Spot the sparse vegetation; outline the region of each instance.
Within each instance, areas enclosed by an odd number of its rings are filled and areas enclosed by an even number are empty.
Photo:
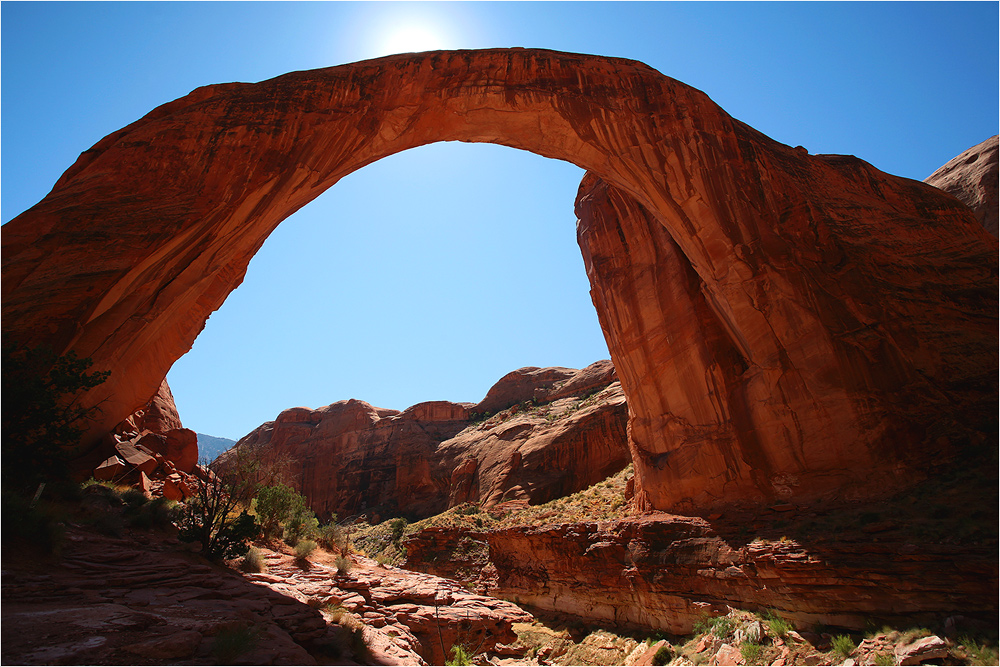
[[[338,573],[338,575],[343,576],[347,574],[352,568],[353,564],[349,557],[342,554],[336,557],[335,563]]]
[[[252,457],[250,451],[242,451],[237,448],[232,451],[236,453],[227,460],[227,465],[200,482],[196,495],[187,502],[180,519],[180,531],[178,537],[184,541],[201,543],[203,555],[211,559],[228,559],[243,556],[249,548],[249,542],[261,532],[255,518],[246,511],[257,489],[256,475],[261,463]]]
[[[778,615],[775,610],[769,610],[763,617],[769,628],[774,636],[784,639],[793,628],[792,624]]]
[[[761,664],[761,658],[763,651],[762,647],[758,644],[750,641],[745,641],[740,644],[740,652],[745,664],[750,665],[754,665]]]
[[[467,666],[473,664],[472,657],[462,645],[453,645],[450,651],[451,659],[446,661],[445,665],[452,666]]]
[[[317,547],[317,543],[312,540],[304,539],[298,541],[294,548],[295,557],[300,560],[306,559]]]
[[[831,644],[834,654],[844,659],[848,658],[855,649],[856,647],[854,642],[849,635],[837,635],[831,640]]]
[[[266,563],[261,551],[255,547],[251,545],[241,562],[241,569],[246,572],[257,573],[266,571]]]
[[[673,659],[674,655],[673,651],[669,644],[666,644],[658,649],[652,658],[651,663],[655,666],[659,666],[666,665]]]

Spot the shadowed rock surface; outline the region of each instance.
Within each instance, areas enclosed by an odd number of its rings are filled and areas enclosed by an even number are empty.
[[[494,49],[400,55],[324,69],[290,73],[264,82],[209,85],[158,108],[84,152],[42,201],[7,224],[3,236],[3,328],[11,337],[92,358],[96,371],[111,370],[111,379],[83,397],[84,406],[101,405],[104,418],[91,429],[87,450],[149,398],[228,294],[240,284],[250,259],[277,224],[348,174],[384,156],[436,141],[492,142],[571,162],[590,171],[580,198],[581,240],[600,320],[631,411],[629,436],[636,472],[636,495],[643,507],[679,511],[779,499],[880,494],[913,481],[927,459],[995,439],[997,408],[997,245],[965,205],[929,185],[888,175],[851,156],[815,155],[777,143],[726,114],[704,94],[635,61],[530,49]]]
[[[374,522],[401,515],[419,519],[469,501],[489,508],[502,500],[521,499],[538,504],[578,491],[624,468],[629,462],[626,432],[627,406],[610,361],[599,361],[583,369],[523,367],[503,377],[479,404],[438,401],[417,404],[401,412],[376,408],[354,398],[316,409],[290,408],[241,439],[236,447],[254,447],[267,459],[289,461],[288,479],[322,518],[335,512],[341,519],[366,512]],[[225,466],[226,454],[218,460]]]

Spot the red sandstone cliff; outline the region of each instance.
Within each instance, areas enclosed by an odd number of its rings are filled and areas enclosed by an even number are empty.
[[[522,499],[538,504],[578,491],[625,467],[629,461],[625,427],[627,411],[624,397],[610,361],[601,361],[581,370],[561,368],[522,368],[503,377],[479,404],[440,402],[420,403],[401,412],[379,409],[359,400],[342,401],[314,410],[307,408],[290,408],[241,439],[236,447],[261,447],[266,456],[289,461],[289,482],[308,498],[310,506],[321,516],[350,516],[367,511],[375,520],[401,515],[423,518],[468,501],[489,507],[503,500]]]

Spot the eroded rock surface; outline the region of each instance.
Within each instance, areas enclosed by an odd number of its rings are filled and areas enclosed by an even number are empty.
[[[592,621],[611,623],[619,627],[631,625],[680,634],[690,633],[694,624],[708,615],[725,614],[730,608],[772,610],[805,628],[819,623],[862,630],[870,618],[913,617],[923,614],[937,619],[972,611],[995,619],[997,575],[995,548],[872,540],[869,536],[848,541],[740,538],[731,533],[724,536],[704,519],[669,515],[652,515],[634,519],[499,530],[486,535],[498,579],[489,592],[532,608],[562,612]]]
[[[374,522],[403,514],[423,518],[469,501],[489,508],[503,500],[524,499],[536,505],[578,491],[624,468],[629,462],[626,430],[627,406],[610,361],[601,361],[580,370],[561,368],[521,368],[502,378],[479,404],[438,401],[417,404],[402,412],[380,409],[358,400],[341,401],[319,409],[291,408],[240,440],[236,447],[256,447],[268,458],[288,461],[288,478],[321,517],[335,513],[341,518],[367,512]]]
[[[369,559],[357,556],[350,557],[355,564],[345,575],[335,569],[313,562],[306,564],[279,553],[263,550],[267,564],[267,573],[245,575],[249,580],[261,583],[302,602],[325,606],[327,615],[332,615],[331,609],[348,611],[363,621],[366,644],[379,647],[392,658],[392,664],[427,664],[442,665],[449,659],[451,646],[464,644],[478,654],[492,651],[497,645],[513,643],[518,638],[511,628],[514,623],[530,622],[533,617],[512,603],[470,592],[456,581],[380,565]]]
[[[1000,176],[1000,154],[998,154],[998,136],[994,136],[981,143],[968,149],[941,167],[928,177],[925,182],[953,195],[972,209],[976,217],[987,231],[995,237],[1000,233],[1000,196],[998,192]]]
[[[3,227],[3,329],[10,337],[93,358],[95,371],[111,370],[111,380],[83,396],[83,404],[104,409],[85,446],[89,449],[155,392],[173,361],[187,351],[208,317],[241,281],[250,259],[277,224],[349,173],[387,155],[435,141],[494,142],[571,162],[592,172],[581,198],[582,240],[600,319],[633,414],[630,425],[638,499],[648,507],[673,510],[830,493],[876,495],[910,480],[927,456],[947,454],[970,440],[995,438],[997,407],[997,245],[965,206],[931,186],[888,175],[851,156],[819,156],[779,144],[732,118],[702,93],[635,61],[526,49],[497,49],[397,55],[343,66],[289,74],[255,84],[209,85],[156,109],[85,151],[42,201]],[[606,197],[595,189],[595,177],[619,194]],[[702,388],[681,398],[676,387]]]

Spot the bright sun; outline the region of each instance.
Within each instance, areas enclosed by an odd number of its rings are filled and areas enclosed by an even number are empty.
[[[439,32],[424,25],[412,23],[407,25],[389,29],[381,41],[381,51],[385,54],[391,54],[435,50],[447,48],[446,40]]]

